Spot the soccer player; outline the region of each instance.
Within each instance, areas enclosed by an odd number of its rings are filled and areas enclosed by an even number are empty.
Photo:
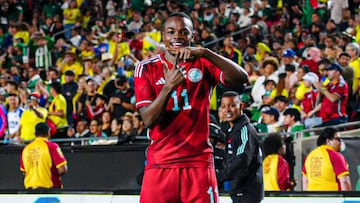
[[[218,203],[217,183],[214,168],[212,149],[209,139],[209,105],[210,93],[215,86],[220,83],[236,85],[241,85],[248,81],[248,75],[240,66],[228,59],[202,47],[190,47],[194,34],[192,19],[184,13],[177,12],[169,15],[165,23],[163,38],[166,50],[150,59],[143,61],[137,65],[134,75],[136,99],[136,107],[140,112],[146,126],[150,128],[149,135],[151,139],[151,143],[147,151],[147,164],[145,169],[141,192],[140,202],[152,203],[179,202],[211,202]]]
[[[333,127],[328,127],[323,130],[317,140],[317,147],[309,153],[305,160],[302,171],[303,176],[302,180],[303,190],[306,191],[346,191],[351,190],[351,185],[348,165],[345,159],[341,153],[339,153],[341,144],[341,139],[339,136],[338,129]]]
[[[229,128],[227,129],[226,166],[224,170],[217,171],[216,175],[219,182],[230,181],[230,195],[234,203],[259,203],[263,199],[264,193],[263,178],[262,159],[262,155],[260,147],[260,139],[257,135],[256,129],[251,125],[248,117],[244,113],[243,115],[241,100],[239,94],[234,91],[227,91],[222,96],[220,109],[225,116],[225,120],[229,123]]]
[[[39,122],[35,127],[36,139],[26,146],[23,150],[20,159],[20,170],[25,174],[24,183],[26,189],[56,188],[61,188],[63,187],[61,179],[61,176],[67,172],[67,162],[59,146],[55,143],[48,141],[48,139],[50,136],[50,129],[48,125],[44,122]]]

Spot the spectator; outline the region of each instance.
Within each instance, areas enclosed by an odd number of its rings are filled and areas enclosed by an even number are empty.
[[[135,141],[135,138],[136,134],[135,130],[133,126],[133,117],[132,113],[128,112],[123,116],[123,120],[122,125],[121,135],[118,139],[118,144],[128,143],[132,144],[131,143]]]
[[[56,138],[67,138],[67,130],[68,126],[67,113],[67,106],[65,97],[62,94],[62,87],[60,83],[59,82],[55,82],[51,84],[50,94],[54,97],[54,98],[52,102],[51,103],[50,102],[48,115],[50,120],[55,124],[57,130],[55,135],[52,135]]]
[[[143,138],[147,137],[148,130],[145,125],[143,120],[142,120],[141,116],[138,112],[134,112],[133,117],[133,125],[134,129],[136,132],[136,136],[139,136]]]
[[[27,69],[28,73],[29,80],[27,82],[27,88],[31,91],[29,92],[34,92],[35,88],[36,85],[38,81],[42,81],[42,79],[41,79],[39,74],[38,69],[37,69],[33,67],[30,67]]]
[[[265,191],[284,191],[291,190],[295,186],[294,182],[290,182],[290,167],[287,161],[283,157],[286,151],[286,147],[285,143],[280,135],[276,133],[267,136],[263,143],[264,155],[265,157],[263,161],[264,185]]]
[[[20,163],[20,169],[24,174],[24,185],[26,189],[57,188],[61,189],[63,186],[61,178],[67,171],[67,162],[59,146],[55,143],[48,141],[50,134],[49,132],[50,130],[49,126],[43,122],[39,122],[35,127],[36,139],[24,148],[21,154]],[[38,153],[34,153],[35,150]]]
[[[296,71],[299,65],[296,61],[295,58],[296,54],[294,50],[290,49],[287,49],[283,52],[282,57],[282,64],[279,69],[279,73],[285,73],[285,66],[290,64],[294,66]]]
[[[342,77],[341,74],[343,70],[341,66],[337,63],[333,63],[325,69],[330,80],[330,82],[327,87],[323,87],[323,84],[319,82],[314,84],[323,96],[322,103],[315,108],[315,112],[320,111],[320,115],[322,119],[322,126],[326,126],[339,124],[347,122],[347,117],[346,108],[348,97],[348,86]]]
[[[75,73],[71,70],[69,70],[65,72],[65,81],[63,85],[62,86],[62,95],[65,97],[66,101],[66,108],[67,112],[66,113],[69,126],[72,126],[74,123],[72,116],[74,110],[73,107],[73,100],[75,95],[76,95],[78,89],[78,85],[74,80]]]
[[[62,74],[69,70],[73,71],[75,75],[74,78],[75,81],[78,81],[78,76],[82,74],[84,69],[80,62],[77,60],[75,52],[75,48],[74,50],[72,50],[69,49],[65,51],[63,59],[59,59],[57,63],[58,68]],[[64,78],[62,78],[62,81],[64,81]]]
[[[39,69],[41,68],[47,70],[51,67],[53,63],[52,54],[51,52],[55,44],[55,43],[54,39],[48,36],[44,36],[44,34],[39,32],[40,33],[35,33],[32,39],[33,46],[30,51],[34,53],[35,63],[35,67]]]
[[[258,78],[255,83],[251,91],[251,95],[254,101],[254,105],[258,107],[262,104],[262,95],[264,95],[266,90],[265,89],[263,85],[266,80],[271,79],[275,81],[277,83],[279,79],[276,72],[279,66],[279,64],[276,58],[272,57],[266,57],[262,64],[263,74],[263,75]]]
[[[73,28],[81,19],[81,13],[77,5],[75,0],[71,0],[68,8],[64,9],[63,13],[64,19],[64,23],[65,35],[66,39],[70,39],[72,35],[71,34],[71,28]]]
[[[301,102],[301,110],[302,118],[304,119],[304,123],[306,128],[310,128],[315,126],[321,124],[321,121],[319,122],[314,110],[317,105],[319,92],[317,89],[314,89],[314,84],[318,82],[319,82],[318,76],[314,73],[312,72],[308,72],[310,73],[306,73],[304,77],[303,76],[304,86],[309,90],[305,93],[304,98]]]
[[[259,132],[262,133],[270,133],[279,132],[280,130],[280,126],[278,122],[279,116],[279,112],[276,108],[272,107],[264,106],[266,107],[261,108],[261,117],[263,124],[265,124],[266,127],[265,128],[258,126],[256,126]]]
[[[350,180],[348,164],[343,156],[340,152],[340,146],[342,141],[340,137],[337,129],[332,127],[328,127],[323,130],[317,139],[317,147],[308,154],[305,160],[302,171],[303,176],[302,187],[304,191],[347,191],[351,190],[351,184]]]
[[[260,150],[259,138],[255,129],[251,124],[247,116],[243,115],[242,112],[240,97],[236,92],[225,92],[222,97],[221,102],[221,111],[223,111],[226,116],[226,121],[230,123],[230,128],[226,131],[228,132],[227,139],[228,144],[226,150],[226,169],[217,172],[217,180],[221,183],[229,179],[231,184],[229,193],[233,201],[237,203],[244,202],[259,202],[263,199],[264,193],[262,166],[262,156]]]
[[[135,108],[135,93],[134,89],[130,86],[129,81],[127,77],[123,75],[119,75],[115,80],[115,85],[116,89],[113,96],[110,98],[109,103],[109,111],[116,117],[122,117],[127,112],[134,112]]]
[[[101,138],[106,138],[107,136],[101,129],[102,124],[101,119],[95,118],[90,121],[89,134],[88,134],[91,139],[89,141],[88,139],[88,144],[96,144],[100,137]]]
[[[7,127],[8,131],[7,135],[6,135],[5,139],[9,139],[9,143],[20,143],[19,137],[20,121],[21,117],[24,111],[24,109],[19,106],[19,97],[15,94],[8,94],[8,108],[7,119],[2,119],[3,122],[7,121],[8,123]]]
[[[288,135],[290,136],[294,139],[296,138],[294,133],[299,132],[305,129],[304,123],[303,125],[301,122],[301,115],[299,111],[297,109],[293,108],[289,108],[285,110],[284,115],[285,117],[284,121],[284,125],[286,126],[286,131],[291,134]],[[305,133],[304,136],[305,137],[309,137],[310,135],[309,133]]]
[[[86,103],[85,105],[87,118],[92,119],[96,118],[101,119],[102,115],[105,111],[106,98],[105,96],[100,94],[96,94],[95,99],[95,105],[93,108],[90,101],[86,101]]]
[[[86,107],[85,109],[87,103],[90,103],[91,108],[94,108],[96,104],[96,86],[95,82],[92,78],[88,78],[86,81],[86,91],[81,93],[78,104],[77,111],[80,117],[90,120],[87,116],[86,109]]]
[[[73,135],[77,138],[89,137],[90,136],[89,133],[89,127],[88,123],[85,119],[81,119],[77,122],[76,129],[76,133]]]
[[[287,97],[283,96],[278,96],[274,98],[274,105],[273,105],[279,112],[279,116],[278,123],[281,127],[282,126],[285,118],[284,116],[284,112],[288,107],[289,109],[289,99]]]
[[[118,139],[121,137],[122,133],[122,128],[123,120],[120,118],[113,118],[111,124],[111,136],[115,136],[119,138]]]
[[[44,108],[39,106],[40,98],[40,94],[36,92],[33,92],[29,97],[28,108],[23,113],[20,120],[20,130],[19,128],[21,141],[23,141],[27,142],[33,140],[35,137],[35,131],[34,126],[39,123],[44,122],[45,122],[48,115],[48,111]]]
[[[101,117],[102,123],[102,130],[107,136],[111,136],[111,125],[112,117],[110,112],[107,111],[103,112],[103,113]]]

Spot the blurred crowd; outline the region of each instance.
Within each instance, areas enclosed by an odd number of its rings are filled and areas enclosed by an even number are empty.
[[[261,133],[280,132],[294,132],[317,126],[333,125],[359,119],[360,60],[359,56],[360,24],[359,1],[338,0],[220,0],[216,1],[202,0],[189,1],[159,0],[42,0],[36,1],[26,0],[0,0],[1,9],[0,20],[0,136],[4,141],[17,143],[34,139],[34,126],[39,122],[46,121],[52,128],[53,138],[84,137],[118,137],[117,143],[136,142],[139,137],[146,138],[146,129],[135,107],[135,96],[133,78],[133,70],[139,61],[148,59],[160,53],[164,48],[161,37],[164,21],[171,12],[180,11],[187,13],[192,17],[195,31],[193,46],[203,46],[222,54],[245,68],[249,75],[249,82],[241,87],[219,86],[214,89],[211,100],[211,112],[220,125],[224,119],[221,112],[220,99],[223,92],[233,90],[240,93],[245,108],[245,112]]]

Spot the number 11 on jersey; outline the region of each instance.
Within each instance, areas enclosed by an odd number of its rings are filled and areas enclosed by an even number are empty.
[[[180,96],[183,98],[184,102],[184,106],[182,108],[183,110],[187,110],[191,109],[191,104],[190,106],[189,99],[187,89],[183,89],[181,92]],[[177,92],[175,91],[173,91],[171,95],[171,98],[172,96],[174,102],[174,106],[172,110],[175,111],[179,111],[181,110],[179,104],[179,99],[177,95]]]

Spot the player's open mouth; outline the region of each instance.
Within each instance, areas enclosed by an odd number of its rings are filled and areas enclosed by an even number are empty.
[[[180,42],[172,42],[171,45],[173,48],[180,48],[185,46],[184,43]]]

